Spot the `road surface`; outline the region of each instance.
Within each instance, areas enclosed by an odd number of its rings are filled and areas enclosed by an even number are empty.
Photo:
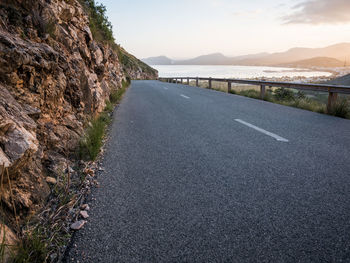
[[[350,262],[350,121],[334,117],[211,90],[153,81],[133,81],[114,117],[103,162],[104,171],[99,174],[100,188],[95,189],[90,197],[90,217],[84,229],[76,233],[66,258],[67,262]]]

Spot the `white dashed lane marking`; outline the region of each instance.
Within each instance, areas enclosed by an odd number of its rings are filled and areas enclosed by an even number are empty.
[[[278,141],[284,142],[288,142],[290,141],[280,136],[265,130],[254,125],[244,121],[240,119],[236,119],[234,120],[253,129],[262,133],[271,137],[272,137]]]

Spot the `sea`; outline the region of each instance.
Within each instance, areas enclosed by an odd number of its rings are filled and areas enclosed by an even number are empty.
[[[159,77],[197,77],[228,78],[248,79],[255,78],[294,78],[303,77],[307,78],[322,77],[330,77],[333,73],[322,71],[315,71],[307,69],[293,68],[274,67],[260,66],[221,66],[215,65],[211,66],[193,65],[153,65],[151,66],[159,71]]]

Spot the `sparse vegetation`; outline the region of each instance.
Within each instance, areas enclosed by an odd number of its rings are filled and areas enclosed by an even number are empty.
[[[335,104],[329,113],[330,114],[338,117],[345,118],[350,118],[350,105],[349,100],[345,98],[340,98]]]
[[[260,93],[258,91],[250,89],[251,90],[243,90],[237,93],[239,95],[248,97],[256,99],[259,99],[260,97]]]
[[[110,119],[107,112],[106,111],[101,113],[99,117],[96,118],[90,122],[90,126],[87,130],[85,135],[81,141],[80,140],[79,149],[79,157],[84,160],[95,160],[99,152],[102,145],[102,141],[105,133],[106,126],[110,123]]]
[[[265,95],[264,100],[270,102],[302,109],[320,113],[326,113],[326,106],[325,104],[312,99],[308,98],[302,92],[298,92],[296,95],[293,91],[283,88],[279,88],[274,91],[267,91]],[[256,90],[244,90],[232,93],[239,95],[248,97],[256,99],[260,99],[260,92]]]
[[[295,100],[295,96],[294,92],[289,89],[283,88],[277,88],[276,90],[275,88],[274,95],[275,99],[281,101],[290,101]]]
[[[132,55],[119,45],[115,43],[115,40],[113,36],[113,30],[112,25],[108,19],[106,15],[106,7],[102,4],[98,4],[93,0],[79,0],[85,10],[89,15],[90,29],[94,39],[98,42],[109,45],[115,52],[117,52],[120,63],[123,65],[123,69],[126,75],[127,75],[128,70],[132,71],[136,71],[140,69],[145,73],[152,75],[156,75],[157,74],[156,70],[155,70]]]
[[[112,25],[108,19],[106,15],[106,7],[102,4],[96,4],[94,0],[79,0],[82,5],[85,9],[89,16],[90,28],[91,32],[93,36],[96,41],[106,43],[111,45],[111,46],[115,45],[113,34]]]
[[[62,176],[59,177],[56,184],[52,186],[50,200],[46,207],[41,214],[28,218],[28,223],[23,228],[21,235],[21,240],[13,249],[12,262],[16,263],[47,262],[51,262],[53,258],[49,259],[49,255],[54,255],[57,259],[59,251],[64,244],[71,238],[67,228],[62,223],[67,215],[70,208],[73,207],[76,202],[79,198],[73,193],[75,188],[70,188],[72,184],[71,182],[70,173],[66,174],[62,171]],[[78,184],[75,181],[74,184]]]
[[[313,93],[310,91],[305,94],[303,91],[294,91],[290,89],[284,88],[268,88],[265,95],[264,100],[270,102],[292,107],[298,108],[315,112],[332,115],[343,118],[350,118],[350,100],[348,96],[344,96],[340,97],[330,112],[327,112],[327,98],[328,94],[323,94]],[[230,93],[256,99],[260,99],[260,91],[257,85],[255,89],[250,85],[241,85],[239,86],[233,86]],[[227,83],[213,82],[213,89],[219,91],[223,92],[227,92]],[[203,88],[208,88],[207,82],[200,82],[199,86]],[[195,82],[191,81],[189,85],[195,85]]]
[[[15,249],[15,255],[13,259],[13,263],[46,262],[50,261],[48,255],[57,255],[56,251],[69,240],[70,235],[66,228],[61,224],[55,224],[54,220],[64,220],[60,216],[63,211],[67,211],[77,203],[80,198],[75,191],[69,189],[81,189],[76,185],[81,185],[84,181],[84,177],[76,178],[70,178],[70,172],[66,173],[62,171],[62,175],[57,178],[57,183],[52,186],[50,200],[55,203],[48,205],[56,207],[53,211],[54,214],[49,216],[45,213],[49,210],[44,210],[42,214],[30,219],[30,223],[25,228],[26,230],[23,235],[21,241]],[[98,117],[91,121],[91,124],[87,130],[86,134],[80,143],[78,152],[80,157],[86,160],[94,160],[100,152],[107,125],[111,122],[111,113],[114,109],[114,105],[119,103],[124,93],[130,82],[128,81],[123,81],[122,89],[118,89],[111,93],[110,98],[106,103],[106,108]],[[4,249],[3,245],[0,245],[0,256]]]
[[[118,45],[115,48],[116,51],[121,64],[122,64],[125,71],[132,70],[136,70],[141,69],[141,71],[150,75],[156,75],[157,71],[146,64],[132,55],[128,53],[125,49]]]
[[[48,253],[47,244],[47,237],[44,232],[44,228],[39,227],[26,235],[21,241],[19,245],[16,249],[16,255],[13,260],[14,263],[19,263],[46,262]]]
[[[86,160],[95,160],[98,155],[103,144],[103,139],[105,135],[107,125],[111,123],[111,113],[114,109],[114,105],[120,102],[121,98],[130,82],[128,81],[123,81],[122,88],[114,91],[110,94],[110,97],[106,104],[105,110],[96,118],[91,121],[90,125],[87,130],[85,135],[82,139],[79,144],[78,154],[81,159]]]

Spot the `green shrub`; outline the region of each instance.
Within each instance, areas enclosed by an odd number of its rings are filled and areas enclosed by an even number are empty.
[[[337,101],[329,111],[328,113],[331,115],[332,115],[343,118],[350,118],[350,107],[349,102],[346,98],[342,98]]]
[[[113,45],[115,44],[113,34],[112,25],[109,21],[107,16],[106,15],[106,7],[102,4],[96,4],[94,0],[80,0],[81,5],[82,4],[89,16],[90,28],[92,34],[95,40],[100,42],[107,43]]]
[[[152,68],[124,50],[121,46],[117,45],[113,36],[112,24],[111,23],[106,15],[106,7],[102,4],[98,4],[93,0],[79,0],[82,5],[87,13],[89,17],[90,29],[93,36],[94,40],[101,43],[110,45],[117,54],[120,62],[123,66],[124,74],[129,70],[132,71],[136,71],[140,69],[144,72],[151,75],[156,76],[158,72]]]
[[[48,253],[48,251],[47,247],[45,243],[45,236],[41,230],[40,228],[39,228],[30,233],[25,236],[16,249],[16,255],[14,259],[13,260],[14,263],[23,263],[42,262],[46,262]]]
[[[107,99],[106,104],[105,111],[108,112],[113,112],[114,108],[114,105],[108,100]]]
[[[87,160],[95,160],[97,157],[103,144],[103,138],[104,138],[107,126],[111,123],[111,113],[114,109],[114,105],[120,102],[122,97],[130,83],[131,82],[127,80],[122,82],[122,88],[116,90],[111,92],[110,96],[108,101],[106,101],[106,106],[104,111],[96,118],[91,121],[90,125],[87,129],[85,135],[81,140],[79,144],[78,151],[78,155],[80,159]]]
[[[87,130],[85,135],[79,144],[79,157],[84,160],[95,160],[99,153],[103,143],[103,138],[105,134],[106,126],[110,123],[110,119],[107,112],[102,112],[100,116],[91,121],[89,128]]]
[[[229,93],[233,94],[237,94],[237,91],[236,91],[232,89],[231,90]]]
[[[122,97],[125,92],[126,88],[130,85],[130,80],[129,80],[124,81],[123,79],[122,84],[122,88],[111,92],[109,99],[109,100],[111,104],[115,104],[119,103]]]
[[[289,89],[283,88],[277,88],[274,92],[274,96],[277,100],[286,101],[290,101],[295,99],[294,94],[294,92]]]
[[[299,99],[305,99],[306,97],[305,93],[299,90],[297,93],[296,97]]]

